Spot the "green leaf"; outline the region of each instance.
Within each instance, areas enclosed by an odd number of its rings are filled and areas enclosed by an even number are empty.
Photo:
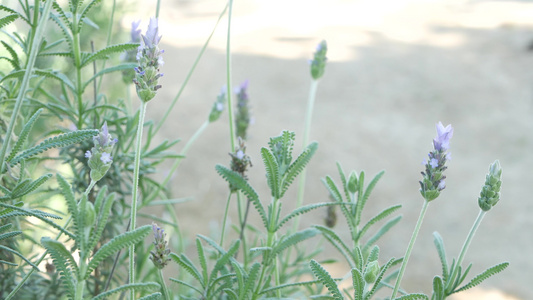
[[[286,223],[291,219],[297,216],[308,212],[315,209],[326,206],[342,205],[346,204],[349,205],[352,203],[333,203],[329,202],[331,203],[318,203],[306,205],[298,208],[294,210],[288,215],[281,220],[277,225],[275,229],[275,231],[277,231]]]
[[[369,184],[364,192],[363,196],[359,200],[357,211],[358,215],[357,220],[361,220],[361,214],[368,199],[375,186],[379,180],[384,174],[384,171],[381,171],[373,178]],[[360,185],[359,190],[359,195],[361,195],[361,191],[363,190],[364,172],[361,172],[360,178],[359,181]]]
[[[271,287],[263,290],[258,294],[264,294],[278,290],[290,287],[303,287],[315,285],[318,283],[322,283],[321,282],[320,280],[313,280],[311,281],[297,282],[293,283],[281,284],[282,285]]]
[[[261,263],[255,262],[251,267],[245,280],[245,285],[243,291],[243,295],[242,293],[239,300],[243,300],[250,299],[250,295],[252,294],[255,287],[256,280],[258,279],[259,272],[261,267]]]
[[[13,166],[19,163],[23,159],[27,159],[52,148],[63,147],[84,141],[85,140],[97,135],[100,132],[97,130],[79,130],[59,135],[45,140],[38,145],[24,151],[9,161],[10,165]]]
[[[318,147],[318,143],[314,142],[309,145],[306,148],[289,167],[286,172],[283,180],[281,189],[280,198],[284,195],[295,178],[302,172],[313,156],[316,151]]]
[[[28,216],[32,216],[37,218],[51,226],[61,231],[65,234],[74,239],[75,237],[74,235],[57,224],[51,221],[47,218],[61,219],[61,217],[38,210],[31,209],[27,209],[17,206],[17,204],[13,205],[5,204],[0,202],[0,207],[2,207],[20,212],[16,215],[23,216],[21,215]],[[3,218],[1,214],[0,218]]]
[[[67,251],[63,244],[57,241],[51,239],[47,237],[43,237],[41,240],[42,245],[47,249],[53,259],[54,265],[59,272],[63,284],[65,285],[67,293],[72,300],[75,293],[75,285],[76,279],[75,275],[78,271],[76,263],[72,264],[73,258],[69,251]]]
[[[199,238],[196,238],[196,242],[198,257],[202,270],[202,276],[201,276],[203,280],[201,282],[203,288],[207,287],[208,281],[208,276],[207,261],[204,250],[203,246]]]
[[[370,291],[367,291],[369,292],[364,295],[365,299],[370,299],[372,296],[377,290],[380,285],[381,280],[382,280],[385,273],[388,269],[389,268],[394,264],[396,260],[393,258],[391,258],[381,269],[381,270],[377,278]]]
[[[12,14],[5,17],[1,18],[0,19],[0,28],[1,28],[15,21],[19,16],[18,14]]]
[[[191,261],[183,254],[180,256],[174,253],[170,253],[170,258],[174,261],[199,282],[205,290],[204,281],[201,274]]]
[[[108,73],[119,71],[129,70],[133,69],[138,66],[136,63],[124,63],[115,66],[104,69],[100,71],[93,76],[87,81],[83,84],[82,91],[83,92],[88,85],[94,80],[99,77]]]
[[[115,237],[105,244],[96,252],[91,260],[88,265],[88,269],[84,275],[83,278],[87,279],[95,268],[106,258],[116,252],[124,248],[141,241],[146,237],[151,230],[151,225],[146,225],[133,230],[119,235]]]
[[[139,44],[137,43],[124,43],[126,44],[122,44],[112,45],[107,47],[96,52],[91,54],[84,59],[81,64],[81,67],[83,67],[98,59],[107,59],[108,55],[112,54],[121,53],[126,51],[135,50],[138,48]]]
[[[184,281],[178,279],[172,278],[170,278],[170,280],[177,283],[188,287],[194,290],[200,294],[201,296],[203,293],[203,292],[194,286]]]
[[[0,241],[6,239],[16,236],[22,233],[22,231],[11,231],[6,233],[0,234]],[[11,227],[11,224],[7,224],[6,226],[7,226]],[[0,229],[2,229],[3,225]]]
[[[10,223],[0,226],[0,233],[4,232],[5,231],[6,231],[12,227],[12,225],[13,224]]]
[[[281,176],[279,168],[278,163],[272,152],[268,149],[263,147],[261,150],[261,154],[265,167],[267,179],[267,182],[270,188],[272,197],[278,199],[282,196],[280,194]]]
[[[367,262],[376,261],[378,260],[379,256],[379,246],[375,245],[374,246],[371,251],[367,259]]]
[[[84,24],[84,22],[90,25],[86,16],[87,16],[87,14],[94,6],[96,4],[100,2],[100,0],[93,0],[84,8],[79,17],[79,20],[78,33],[80,32]]]
[[[397,300],[426,300],[430,299],[426,296],[428,295],[418,293],[415,293],[411,294],[405,295],[394,299]]]
[[[74,85],[67,76],[62,73],[55,71],[48,71],[36,69],[34,69],[34,73],[35,75],[44,77],[57,80],[61,83],[66,85],[66,86],[70,88],[71,91],[75,92],[76,89]]]
[[[343,300],[343,297],[336,283],[328,272],[317,262],[313,259],[310,262],[310,266],[312,271],[315,276],[322,284],[326,286],[329,291],[332,295],[334,299],[339,300]]]
[[[244,193],[249,201],[253,204],[260,216],[266,229],[268,227],[268,223],[265,211],[263,205],[262,205],[256,192],[248,183],[244,178],[237,173],[221,165],[216,165],[215,169],[227,182],[239,189]]]
[[[359,232],[357,236],[357,241],[365,234],[372,225],[382,220],[396,211],[402,207],[402,205],[395,205],[384,210],[365,224]]]
[[[400,215],[388,221],[382,226],[378,232],[377,232],[370,238],[368,240],[364,245],[362,250],[365,252],[372,246],[386,233],[395,225],[401,220],[402,216]]]
[[[357,268],[353,268],[351,269],[354,292],[354,300],[364,300],[363,296],[365,291],[365,282],[360,270],[356,269]]]
[[[11,59],[10,59],[6,57],[4,58],[9,61],[13,68],[13,69],[17,70],[21,69],[20,63],[17,52],[13,49],[10,45],[3,41],[1,41],[2,44],[10,54],[11,55]]]
[[[4,249],[6,251],[10,252],[15,255],[19,257],[34,268],[34,269],[38,271],[39,270],[37,266],[27,259],[24,255],[13,249],[0,245],[0,249]],[[21,233],[20,231],[19,233]]]
[[[114,294],[120,293],[132,290],[137,291],[146,292],[150,292],[158,290],[161,288],[159,284],[154,282],[149,282],[147,283],[134,283],[126,284],[121,286],[102,293],[101,293],[97,296],[92,298],[92,300],[97,300],[104,299]]]
[[[35,122],[41,113],[42,113],[43,109],[39,109],[33,114],[24,126],[19,135],[17,141],[11,150],[10,154],[7,156],[6,161],[9,161],[14,158],[17,153],[22,150],[23,147]]]
[[[71,186],[61,174],[57,174],[57,179],[61,193],[64,197],[66,201],[68,210],[71,215],[73,221],[73,225],[74,232],[78,233],[80,231],[84,229],[80,227],[79,213],[77,202],[75,198],[74,193]],[[79,246],[79,237],[76,233],[76,237],[74,239]]]
[[[445,249],[444,244],[442,237],[437,233],[439,232],[435,232],[433,233],[434,237],[434,243],[437,249],[438,254],[441,262],[442,270],[442,278],[443,282],[447,282],[449,274],[449,270],[447,262]]]
[[[445,298],[445,289],[443,281],[441,277],[439,276],[435,276],[433,280],[433,294],[432,299],[435,300],[444,300]]]
[[[492,267],[486,270],[475,277],[467,284],[459,289],[452,292],[453,293],[460,292],[469,289],[478,285],[483,282],[483,281],[496,274],[499,273],[505,269],[509,266],[509,262],[505,262],[500,264],[499,264]]]
[[[161,293],[159,292],[157,292],[140,298],[137,300],[159,300],[163,298]]]
[[[20,188],[18,186],[13,190],[11,194],[11,198],[14,199],[20,198],[32,192],[47,181],[49,179],[53,176],[49,173],[44,175],[33,181],[30,180]]]
[[[336,162],[337,167],[341,181],[343,185],[343,189],[345,194],[346,199],[349,200],[350,198],[350,194],[347,188],[347,181],[346,176],[344,172],[340,163],[338,162]]]
[[[312,237],[318,234],[318,230],[314,228],[308,228],[290,235],[285,237],[285,236],[281,238],[279,242],[273,247],[271,259],[275,258],[279,254],[284,250],[289,247],[296,245],[296,244]]]
[[[236,240],[230,247],[228,251],[220,257],[217,260],[210,274],[209,281],[209,289],[213,288],[214,281],[218,272],[220,272],[226,264],[228,264],[231,259],[233,259],[234,254],[238,251],[238,248],[240,244],[240,240]]]
[[[313,227],[319,230],[328,241],[340,252],[347,261],[352,269],[355,267],[355,258],[353,253],[337,234],[332,230],[326,227],[318,225],[314,225]]]
[[[87,249],[93,249],[96,245],[101,237],[106,225],[107,225],[107,221],[113,205],[115,197],[115,192],[106,197],[102,205],[101,214],[98,219],[96,228],[92,235],[88,245]],[[103,187],[98,196],[99,197],[106,190],[107,190],[106,186]]]

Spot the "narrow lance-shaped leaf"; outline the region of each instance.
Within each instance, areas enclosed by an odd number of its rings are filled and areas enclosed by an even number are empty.
[[[445,298],[445,290],[443,281],[441,277],[437,276],[435,276],[433,282],[433,294],[432,299],[437,300],[444,300]]]
[[[262,158],[264,163],[267,177],[267,182],[271,190],[271,196],[277,199],[281,198],[280,192],[281,176],[280,171],[277,160],[275,158],[273,153],[269,149],[262,147],[261,152]]]
[[[365,291],[365,282],[361,273],[361,271],[355,268],[351,269],[354,292],[354,300],[364,300],[363,296]]]
[[[52,148],[63,147],[73,144],[78,143],[97,135],[100,132],[97,130],[80,130],[71,132],[59,135],[45,140],[38,145],[24,151],[8,162],[13,166],[20,162],[23,159],[27,159],[45,151]]]
[[[1,28],[15,21],[19,16],[18,14],[12,14],[5,17],[1,18],[0,19],[0,28]]]
[[[51,239],[47,237],[43,237],[41,240],[42,245],[47,249],[53,259],[54,265],[59,272],[62,282],[66,287],[67,293],[72,299],[75,293],[75,274],[78,272],[76,264],[72,265],[73,264],[68,262],[71,261],[71,256],[70,252],[65,249],[64,245],[57,241]]]
[[[395,205],[384,210],[376,216],[367,222],[358,233],[357,240],[359,240],[367,231],[372,225],[382,220],[396,211],[402,207],[401,205]]]
[[[125,43],[127,44],[122,44],[112,45],[98,51],[89,55],[89,56],[85,58],[81,64],[81,68],[91,63],[96,60],[101,59],[106,59],[108,55],[113,54],[119,53],[123,53],[125,51],[135,50],[138,48],[139,44],[135,43]]]
[[[258,212],[262,220],[265,227],[268,227],[268,223],[265,211],[263,206],[260,201],[258,196],[254,189],[252,188],[244,178],[237,173],[221,165],[216,165],[216,169],[219,174],[229,183],[241,190],[245,194],[248,199],[254,206]]]
[[[322,284],[325,285],[335,300],[343,300],[343,297],[336,283],[328,272],[317,262],[313,259],[312,261],[311,259],[310,266],[312,271],[316,278],[319,279]]]
[[[490,277],[504,270],[505,270],[509,265],[508,261],[503,263],[499,264],[492,267],[486,270],[472,279],[469,283],[462,287],[457,290],[453,291],[453,293],[460,292],[469,289],[478,285]]]
[[[144,292],[151,292],[159,290],[161,288],[159,284],[154,282],[150,282],[146,283],[134,283],[126,284],[108,291],[101,293],[97,296],[92,298],[92,300],[96,300],[105,299],[110,296],[114,294],[120,293],[132,290]]]
[[[314,142],[309,145],[306,148],[289,167],[286,172],[283,181],[281,189],[281,193],[280,197],[282,197],[292,183],[295,178],[302,172],[313,156],[316,151],[318,147],[318,143]]]
[[[119,235],[115,237],[111,240],[102,246],[94,255],[91,261],[89,262],[87,271],[82,278],[87,278],[98,265],[106,258],[119,250],[141,241],[146,237],[151,230],[151,225],[146,225],[133,230]]]
[[[445,249],[444,244],[442,237],[437,233],[439,232],[435,232],[433,233],[434,237],[434,243],[437,249],[438,254],[441,262],[442,270],[442,280],[446,283],[448,279],[449,274],[449,270],[447,262]]]

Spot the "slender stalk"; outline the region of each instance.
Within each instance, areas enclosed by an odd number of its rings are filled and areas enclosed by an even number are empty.
[[[227,39],[226,48],[226,55],[227,87],[227,104],[228,110],[230,135],[231,147],[231,152],[235,151],[235,138],[234,119],[232,102],[232,98],[231,87],[232,87],[231,78],[231,28],[232,10],[233,0],[229,0],[228,19]]]
[[[161,119],[154,130],[154,135],[156,134],[165,122],[182,93],[193,73],[196,67],[204,53],[219,23],[228,8],[227,4],[224,9],[221,13],[215,25],[200,51],[187,75],[180,88],[178,92],[172,101],[170,105]]]
[[[303,142],[303,149],[309,144],[311,123],[315,100],[318,83],[318,80],[313,79],[311,82],[308,100],[306,116],[304,131]],[[306,176],[306,168],[304,168],[300,175],[297,200],[297,208],[302,206],[303,202],[305,188]],[[293,225],[292,231],[295,232],[298,230],[300,216],[296,216]]]
[[[406,269],[407,264],[415,243],[417,237],[419,232],[426,212],[429,202],[430,201],[424,200],[424,203],[414,230],[406,252],[403,259],[402,264],[391,296],[391,300],[395,298],[400,286],[401,281]]]
[[[108,24],[108,28],[106,42],[106,47],[110,45],[111,41],[112,30],[114,22],[114,18],[116,5],[116,0],[113,0],[112,9],[109,23]],[[100,76],[97,89],[97,93],[99,91],[103,80],[104,76]],[[101,70],[105,69],[106,64],[107,60],[103,60]]]
[[[162,269],[158,269],[157,274],[158,272],[158,276],[159,282],[160,283],[163,296],[163,299],[168,300],[170,300],[170,295],[167,287],[165,282],[163,274]]]
[[[85,285],[85,280],[79,280],[76,285],[75,294],[74,299],[77,300],[82,300],[83,298],[84,289]]]
[[[147,103],[141,101],[139,116],[139,120],[137,132],[135,158],[134,165],[132,197],[131,211],[130,222],[131,223],[130,230],[134,230],[136,227],[136,215],[137,209],[138,191],[140,160],[142,148],[142,134]],[[129,253],[129,283],[135,283],[135,246],[134,244],[130,246]],[[131,300],[135,299],[135,293],[133,289],[130,293],[130,298]]]
[[[228,196],[226,206],[225,205],[225,210],[222,227],[221,234],[220,242],[219,244],[222,248],[223,246],[226,226],[228,213],[229,211],[229,206],[231,198],[231,197],[233,194],[233,192],[230,192]]]
[[[156,11],[155,17],[158,18],[159,18],[160,6],[160,4],[161,0],[157,0]]]
[[[463,261],[467,251],[478,228],[481,223],[482,220],[486,213],[486,211],[480,210],[480,211],[467,237],[463,245],[458,259],[452,274],[451,274],[447,283],[446,290],[448,290],[454,282],[456,277],[457,277],[459,270],[460,267]]]
[[[0,173],[2,173],[4,167],[5,157],[7,150],[8,149],[15,124],[16,119],[20,111],[24,97],[27,91],[31,76],[33,72],[33,68],[35,63],[44,29],[48,21],[50,12],[52,6],[53,0],[47,0],[45,4],[38,24],[35,30],[35,34],[31,44],[28,59],[26,64],[26,68],[15,103],[8,127],[6,131],[3,143],[0,152]],[[36,0],[36,4],[40,3]]]

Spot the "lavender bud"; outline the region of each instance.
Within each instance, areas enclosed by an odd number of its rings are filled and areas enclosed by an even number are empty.
[[[327,58],[326,56],[327,52],[327,44],[325,40],[323,40],[323,41],[319,43],[314,54],[314,58],[312,59],[310,63],[311,67],[311,75],[314,80],[316,80],[320,79],[323,75],[325,71],[325,69]]]
[[[156,223],[152,223],[152,227],[154,235],[154,251],[150,251],[150,258],[154,264],[157,268],[162,269],[166,266],[171,259],[169,258],[170,250],[167,245],[167,241],[165,240],[166,236],[162,228],[158,227]]]
[[[496,160],[489,168],[489,172],[486,176],[485,183],[481,190],[480,195],[478,199],[478,203],[480,207],[483,211],[487,211],[497,204],[500,199],[501,182],[502,169],[499,160]]]

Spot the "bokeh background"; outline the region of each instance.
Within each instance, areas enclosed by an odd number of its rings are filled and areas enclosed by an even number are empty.
[[[380,243],[382,259],[403,255],[422,204],[418,183],[423,160],[431,149],[436,123],[452,124],[455,130],[451,145],[452,158],[447,173],[447,188],[429,208],[406,273],[403,287],[412,292],[430,292],[433,274],[440,274],[440,265],[431,234],[436,230],[443,236],[449,257],[456,256],[478,212],[477,199],[490,163],[499,158],[503,169],[502,201],[485,217],[464,262],[474,262],[471,276],[505,260],[510,262],[509,268],[472,291],[455,299],[532,299],[533,203],[531,198],[533,158],[531,154],[533,146],[533,3],[529,1],[403,0],[334,0],[324,1],[302,0],[234,0],[232,28],[233,87],[247,79],[255,123],[249,128],[248,153],[255,164],[248,177],[267,203],[269,196],[259,151],[271,137],[286,129],[297,133],[296,151],[300,151],[310,78],[308,61],[322,38],[328,42],[328,66],[318,88],[310,139],[319,141],[319,149],[308,170],[305,204],[328,201],[328,193],[319,180],[329,174],[339,183],[335,162],[339,161],[347,172],[365,170],[367,178],[382,170],[387,171],[368,202],[365,218],[370,218],[388,206],[401,203],[403,219]],[[186,236],[192,239],[195,234],[213,235],[219,232],[228,188],[213,168],[218,163],[229,165],[229,134],[227,115],[211,125],[191,149],[171,184],[175,197],[192,197],[193,201],[175,206]],[[148,118],[159,120],[168,108],[225,5],[225,1],[205,0],[162,0],[160,20],[165,63],[161,92],[149,105]],[[212,104],[225,82],[225,54],[227,21],[225,17],[159,137],[186,141],[206,119]],[[126,31],[133,19],[147,19],[155,13],[155,0],[138,3],[121,20]],[[324,223],[325,211],[319,210],[302,218],[301,226]],[[294,208],[296,190],[294,186],[283,200],[286,210]],[[342,276],[349,270],[339,262],[326,268],[336,276]],[[347,227],[340,221],[336,229],[348,238]],[[325,255],[336,255],[335,250],[325,247]],[[235,211],[229,216],[237,221]],[[258,217],[252,212],[252,223]]]

